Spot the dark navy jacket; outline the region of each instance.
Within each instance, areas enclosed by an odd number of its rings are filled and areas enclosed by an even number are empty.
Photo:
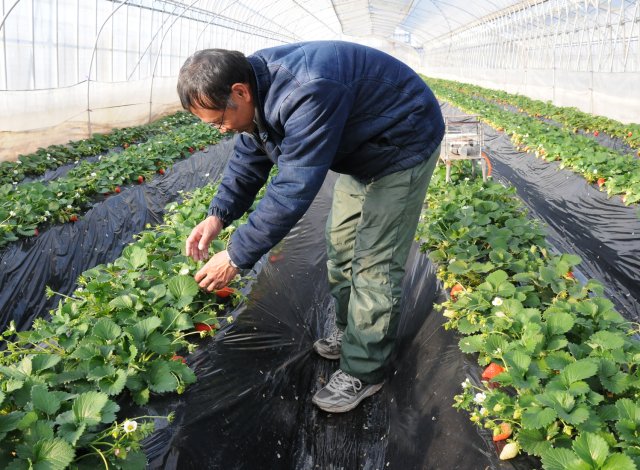
[[[209,214],[221,218],[226,225],[241,216],[251,205],[259,189],[264,185],[273,164],[278,165],[278,174],[269,184],[265,195],[246,223],[232,235],[229,252],[231,258],[239,267],[248,268],[285,236],[306,211],[322,185],[328,170],[350,175],[366,184],[388,174],[413,167],[431,156],[443,138],[444,124],[437,100],[421,78],[405,64],[378,50],[345,42],[321,41],[287,45],[261,50],[247,58],[255,72],[257,90],[254,90],[259,130],[255,135],[244,133],[237,136],[234,154],[226,168],[218,191],[210,206]]]

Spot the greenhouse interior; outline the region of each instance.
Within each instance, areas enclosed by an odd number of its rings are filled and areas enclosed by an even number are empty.
[[[1,0],[0,17],[0,468],[11,469],[483,470],[487,469],[640,470],[640,0]]]

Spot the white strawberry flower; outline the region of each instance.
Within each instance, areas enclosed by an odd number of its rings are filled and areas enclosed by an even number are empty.
[[[499,297],[495,297],[492,302],[492,305],[497,306],[501,306],[503,303],[503,299]]]
[[[20,160],[17,160],[16,163],[17,164],[21,164],[24,163]]]
[[[181,275],[187,275],[189,272],[189,268],[187,267],[185,267],[183,268],[179,271],[180,276]]]
[[[92,172],[91,175],[92,177],[96,177],[98,175],[94,172]]]
[[[138,424],[135,420],[126,420],[123,424],[123,428],[125,433],[130,433],[136,431]]]
[[[483,392],[479,392],[478,394],[477,392],[473,400],[473,401],[478,404],[482,404],[485,400],[486,398],[486,394]]]
[[[9,215],[12,217],[15,217],[16,215],[17,214],[13,211],[10,211]]]
[[[67,209],[73,209],[73,206],[69,204],[67,205]]]
[[[489,413],[487,409],[483,407],[481,407],[479,411],[479,414],[484,417],[488,416]]]
[[[16,174],[20,173],[16,170],[13,170],[14,175],[15,174]]]
[[[596,170],[595,168],[593,171],[593,174],[597,174],[598,172],[597,168]]]
[[[461,384],[462,388],[465,389],[470,388],[472,385],[469,379],[467,377]]]

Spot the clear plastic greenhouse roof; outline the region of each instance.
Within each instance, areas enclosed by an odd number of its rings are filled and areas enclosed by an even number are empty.
[[[175,82],[181,64],[196,50],[210,48],[234,49],[249,54],[264,48],[308,40],[343,40],[364,44],[387,52],[426,76],[452,79],[521,94],[629,122],[640,121],[640,0],[474,0],[3,0],[0,9],[0,132],[21,133],[47,128],[46,138],[59,142],[120,126],[140,124],[176,108]],[[0,158],[15,158],[19,152],[35,149],[38,144],[30,135],[11,134],[5,139]]]

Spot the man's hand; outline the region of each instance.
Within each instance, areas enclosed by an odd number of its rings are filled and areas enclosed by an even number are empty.
[[[223,288],[238,274],[239,270],[230,265],[229,260],[229,256],[226,250],[214,255],[196,274],[194,278],[201,288],[210,292]]]
[[[192,231],[186,242],[186,255],[192,257],[196,262],[208,258],[208,248],[211,241],[217,237],[223,227],[222,221],[218,218],[214,216],[209,216],[195,227]]]

